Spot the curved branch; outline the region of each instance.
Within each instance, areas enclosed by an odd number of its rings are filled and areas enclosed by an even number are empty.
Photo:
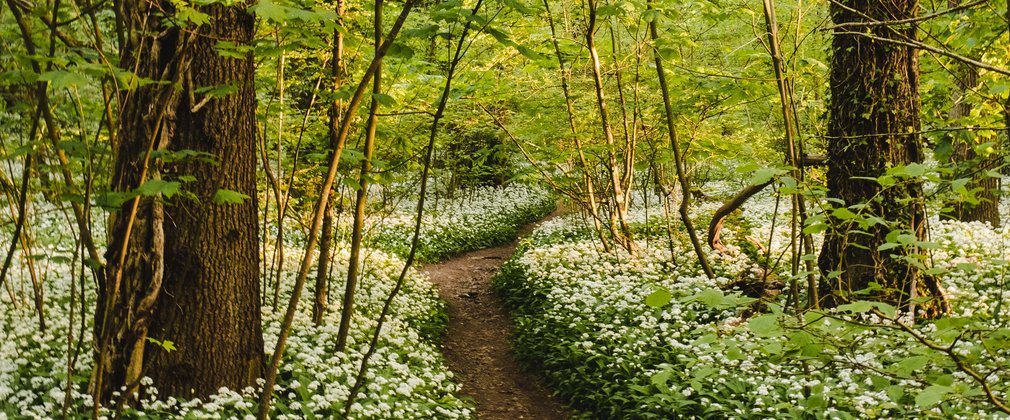
[[[726,251],[720,240],[720,231],[725,220],[728,215],[740,207],[749,199],[772,183],[774,181],[770,180],[760,184],[747,186],[733,197],[722,205],[714,214],[710,223],[708,234],[708,243],[711,248],[719,252]]]

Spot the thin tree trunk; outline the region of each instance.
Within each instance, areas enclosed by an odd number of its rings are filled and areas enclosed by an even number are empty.
[[[470,29],[473,20],[467,19],[460,34],[454,55],[448,66],[447,76],[429,132],[429,136],[421,178],[418,203],[416,207],[415,224],[411,240],[410,249],[401,271],[392,290],[385,300],[369,343],[368,349],[362,358],[355,380],[344,405],[343,417],[348,419],[351,408],[358,393],[365,383],[366,373],[369,366],[370,359],[378,347],[378,341],[387,316],[394,300],[403,286],[408,272],[413,265],[417,251],[425,206],[429,175],[438,129],[450,96],[452,83],[455,72],[466,51],[463,46]],[[475,16],[483,4],[483,0],[477,1],[469,16]]]
[[[334,218],[334,204],[330,202],[323,218],[322,234],[320,241],[320,254],[314,290],[315,296],[312,317],[315,325],[320,325],[328,306],[329,266],[332,252],[331,245],[333,240]],[[339,30],[334,30],[333,37],[334,43],[330,68],[333,85],[331,90],[335,92],[343,85],[344,73],[343,53],[344,47],[344,34]],[[330,147],[336,150],[336,134],[342,116],[343,100],[337,99],[331,103],[329,112],[328,137],[331,141]],[[335,8],[338,18],[342,21],[345,13],[344,0],[337,0]]]
[[[966,186],[968,191],[979,190],[975,197],[979,200],[976,204],[959,201],[953,204],[954,212],[953,216],[959,220],[968,222],[973,221],[987,222],[994,227],[1000,227],[999,200],[999,179],[988,175],[989,171],[996,169],[1002,160],[996,156],[981,158],[975,150],[976,145],[989,139],[974,139],[969,131],[952,132],[953,152],[950,163],[954,165],[962,164],[961,169],[969,169],[971,180]],[[971,103],[966,100],[969,91],[978,87],[978,70],[969,65],[960,62],[954,64],[954,85],[951,95],[951,107],[948,114],[948,119],[953,126],[963,126],[963,119],[970,116],[972,109]],[[950,0],[947,5],[952,9],[960,6],[960,0]],[[963,172],[955,171],[955,178],[964,177]],[[973,168],[965,168],[963,164],[974,163]]]
[[[805,177],[802,160],[797,146],[799,137],[798,132],[799,125],[796,119],[796,112],[793,99],[792,86],[786,73],[778,37],[777,19],[773,0],[764,0],[763,5],[766,23],[770,53],[772,60],[781,102],[786,141],[785,159],[792,169],[790,175],[798,182],[802,182]],[[801,228],[805,222],[807,214],[804,197],[799,194],[791,194],[792,210],[790,214],[790,239],[791,257],[790,269],[791,275],[795,279],[798,273],[801,256],[800,248],[803,243],[812,243],[811,237],[802,233]],[[817,283],[812,261],[806,260],[808,303],[808,307],[816,307],[819,301]],[[793,291],[798,289],[794,283]]]
[[[654,58],[664,103],[668,135],[674,155],[676,172],[681,191],[681,200],[679,208],[680,215],[702,269],[707,277],[714,279],[715,275],[704,253],[702,246],[692,222],[689,217],[688,210],[690,203],[690,185],[685,173],[684,162],[679,144],[673,119],[674,115],[673,111],[661,56],[656,48],[653,49]],[[657,42],[659,38],[656,22],[654,18],[648,25],[653,42]],[[647,8],[652,9],[651,0],[647,2]]]
[[[358,187],[356,198],[349,258],[345,288],[341,310],[341,317],[335,347],[336,351],[344,351],[353,315],[354,296],[357,286],[361,256],[362,237],[366,215],[365,210],[368,193],[368,180],[374,148],[378,118],[379,101],[375,98],[381,93],[382,77],[382,63],[381,58],[373,76],[372,97],[366,129],[364,148],[364,157],[360,166]],[[375,0],[374,9],[374,45],[379,46],[382,41],[382,18],[383,4],[382,0]]]
[[[603,84],[601,64],[595,41],[597,13],[597,5],[596,0],[588,0],[589,12],[586,34],[587,47],[589,51],[592,64],[593,76],[597,104],[607,148],[608,159],[607,163],[612,191],[613,209],[610,215],[611,232],[620,232],[620,235],[615,235],[614,240],[624,247],[633,257],[637,255],[637,247],[627,221],[626,207],[621,179],[620,168],[617,157],[615,139],[609,119]]]
[[[305,281],[313,264],[313,258],[323,218],[336,177],[340,157],[351,127],[351,122],[363,98],[369,82],[377,69],[380,60],[386,54],[417,0],[407,0],[401,12],[382,45],[377,48],[372,61],[355,90],[349,102],[339,129],[336,133],[337,145],[329,163],[327,175],[320,190],[320,196],[313,214],[313,220],[307,238],[304,257],[297,275],[272,358],[265,376],[264,392],[261,397],[258,418],[264,420],[269,416],[272,393],[288,336],[291,328]]]
[[[594,183],[595,183],[589,168],[582,143],[578,135],[575,112],[571,97],[568,71],[566,71],[556,32],[555,25],[548,0],[543,0],[551,33],[551,39],[559,65],[559,72],[562,90],[564,95],[569,125],[578,156],[579,164],[583,176],[588,204],[578,199],[578,204],[586,208],[589,212],[593,219],[594,228],[605,252],[609,252],[611,247],[605,235],[601,224],[602,218],[599,211],[599,205],[596,195]]]

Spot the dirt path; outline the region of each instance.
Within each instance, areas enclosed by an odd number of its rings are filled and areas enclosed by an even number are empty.
[[[516,246],[515,242],[506,245],[467,253],[439,264],[428,265],[423,268],[429,275],[448,307],[449,325],[443,348],[449,367],[455,374],[462,385],[462,393],[475,399],[478,419],[564,419],[568,417],[562,405],[551,396],[536,373],[524,371],[514,359],[509,342],[512,326],[506,310],[500,303],[491,289],[491,280],[501,266],[512,254]],[[529,225],[522,234],[533,230]]]

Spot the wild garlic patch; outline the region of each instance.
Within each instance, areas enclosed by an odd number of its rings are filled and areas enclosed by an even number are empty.
[[[411,270],[403,291],[395,302],[393,315],[384,328],[379,348],[372,359],[368,382],[351,411],[352,418],[373,418],[394,415],[398,418],[427,418],[436,415],[441,418],[470,418],[472,413],[471,405],[456,395],[457,389],[437,347],[438,335],[445,323],[442,305],[423,275]],[[340,413],[370,335],[375,326],[374,314],[378,312],[402,267],[402,261],[382,251],[369,249],[365,253],[363,276],[347,353],[333,351],[340,304],[335,302],[322,326],[313,326],[309,313],[312,303],[309,293],[303,296],[281,370],[276,411],[283,418],[330,417]],[[66,389],[67,349],[66,338],[70,311],[68,299],[71,281],[77,280],[65,265],[54,264],[50,273],[48,317],[52,322],[46,333],[40,336],[30,310],[14,311],[5,303],[0,328],[0,412],[18,418],[49,418],[61,412]],[[223,390],[203,400],[182,401],[172,398],[160,399],[153,388],[137,410],[128,412],[127,418],[185,417],[190,418],[242,418],[256,413],[259,389]],[[85,314],[87,325],[73,382],[70,416],[87,416],[92,399],[86,389],[91,363],[91,314]],[[263,313],[266,350],[271,351],[278,332],[279,319],[283,314],[266,306]],[[332,290],[342,290],[344,275],[339,268],[346,267],[347,247],[337,254]],[[81,313],[76,307],[73,337],[77,337]],[[288,267],[297,267],[297,253],[289,253]],[[89,288],[88,301],[95,298]],[[289,296],[290,290],[282,290],[282,295]]]
[[[467,251],[500,244],[508,241],[515,237],[520,227],[545,215],[554,209],[554,197],[543,189],[515,184],[503,188],[483,187],[459,192],[453,199],[429,197],[425,214],[416,259],[421,262],[432,262]],[[394,213],[370,218],[368,230],[370,244],[374,247],[388,250],[402,257],[409,251],[415,221],[414,216],[416,203],[405,202],[399,204]]]
[[[8,300],[0,301],[0,415],[15,418],[49,418],[62,412],[67,389],[67,353],[76,353],[68,414],[72,417],[88,417],[92,403],[87,388],[92,362],[93,284],[86,282],[85,311],[82,319],[79,294],[71,308],[71,286],[80,290],[80,267],[72,267],[72,241],[65,237],[67,218],[62,212],[37,199],[34,221],[49,258],[39,259],[47,296],[45,309],[48,330],[40,335],[29,298],[19,299],[16,311]],[[376,318],[404,263],[396,254],[405,254],[413,227],[413,203],[400,203],[389,216],[371,216],[368,234],[373,246],[362,251],[361,278],[346,352],[334,350],[340,314],[339,294],[344,288],[349,248],[346,242],[335,243],[330,285],[331,303],[321,326],[311,322],[312,293],[303,293],[275,390],[275,412],[279,419],[328,418],[339,416],[376,323]],[[365,384],[350,411],[351,418],[472,418],[472,403],[459,396],[459,390],[437,347],[446,324],[444,305],[423,275],[411,269],[382,331],[378,349],[372,357]],[[431,200],[432,209],[425,215],[421,254],[427,261],[509,240],[522,225],[554,209],[554,198],[542,189],[519,186],[483,188],[460,194],[454,199]],[[159,396],[156,388],[149,387],[136,410],[126,411],[126,418],[248,418],[256,415],[261,388],[223,389],[207,398],[187,401]],[[297,235],[287,235],[280,301],[287,302],[304,240]],[[273,351],[284,307],[274,311],[269,304],[263,306],[265,352]],[[30,284],[21,261],[15,261],[12,284],[22,288]],[[267,246],[263,261],[273,261],[273,246]],[[30,291],[16,290],[19,296],[30,296]],[[160,336],[175,346],[187,345]],[[67,336],[74,337],[68,352]],[[103,407],[103,413],[111,418],[112,413]],[[151,346],[149,351],[165,351]]]
[[[888,307],[858,302],[827,311],[814,311],[798,316],[781,312],[784,299],[765,313],[746,314],[742,307],[753,300],[722,289],[737,278],[754,275],[755,264],[734,245],[749,235],[766,244],[770,233],[775,196],[763,193],[746,205],[741,229],[724,229],[723,237],[730,252],[710,255],[720,278],[710,280],[701,274],[688,243],[675,240],[672,251],[663,235],[640,240],[639,258],[603,253],[583,218],[572,214],[546,223],[533,233],[498,277],[495,286],[513,311],[517,327],[514,349],[524,361],[543,370],[556,391],[573,401],[586,418],[663,418],[686,417],[723,418],[852,418],[907,417],[985,418],[1000,417],[979,384],[947,354],[924,345],[951,346],[951,353],[975,372],[981,372],[996,398],[1005,401],[1008,395],[1010,348],[1007,263],[1010,259],[1010,228],[992,229],[985,224],[930,220],[931,238],[940,246],[932,252],[937,270],[955,303],[954,314],[935,322],[921,322],[903,330]],[[782,253],[788,246],[788,221],[779,219],[770,251]],[[661,289],[669,303],[648,303]],[[641,206],[631,220],[645,221]]]

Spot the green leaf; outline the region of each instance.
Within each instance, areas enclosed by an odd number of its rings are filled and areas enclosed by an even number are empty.
[[[221,204],[241,204],[251,197],[233,190],[224,189],[220,189],[215,192],[213,199],[214,203]]]
[[[855,313],[865,313],[875,308],[874,302],[866,301],[857,301],[852,303],[840,305],[836,309],[840,311],[845,311]]]
[[[662,385],[666,385],[672,373],[670,370],[663,370],[652,375],[651,380],[651,384],[658,386]]]
[[[517,44],[515,47],[522,55],[534,61],[538,62],[546,60],[544,56],[538,52],[526,46],[520,45]]]
[[[833,209],[832,214],[833,216],[841,220],[851,220],[856,218],[857,214],[846,208],[842,207],[842,208]]]
[[[382,107],[391,107],[396,105],[396,101],[391,95],[380,93],[372,94],[372,98]]]
[[[924,368],[930,362],[930,358],[926,356],[913,356],[911,357],[907,357],[897,364],[897,373],[903,376],[907,376],[918,370]]]
[[[910,177],[920,177],[926,173],[927,169],[924,165],[917,163],[910,163],[905,167],[904,174]]]
[[[719,307],[724,305],[726,301],[725,296],[721,290],[715,289],[706,289],[698,294],[697,299],[700,302],[708,306],[713,307]]]
[[[917,406],[924,408],[932,407],[944,399],[944,398],[951,390],[950,386],[938,385],[931,385],[919,393],[915,398],[915,402]]]
[[[260,0],[250,7],[250,11],[262,19],[277,22],[283,22],[287,17],[287,8],[283,6],[274,3],[269,0]]]
[[[134,191],[143,196],[156,196],[160,194],[168,198],[170,198],[179,192],[181,187],[181,183],[174,181],[166,181],[159,179],[150,179]]]
[[[668,290],[663,288],[659,288],[647,296],[645,300],[646,305],[651,307],[658,308],[662,307],[668,304],[672,299],[672,294]]]
[[[167,352],[178,350],[175,346],[173,341],[167,339],[163,340],[159,340],[151,337],[145,337],[147,341],[156,345],[162,348]]]
[[[598,7],[596,11],[597,16],[603,17],[606,16],[616,16],[622,14],[623,10],[619,5],[613,4],[609,4],[602,6]]]
[[[390,47],[387,53],[387,57],[396,58],[409,59],[413,57],[415,53],[413,49],[401,43],[393,43]]]
[[[776,176],[777,176],[782,174],[786,172],[777,168],[763,168],[755,171],[752,175],[749,181],[748,180],[749,185],[761,185],[766,183],[772,180]]]
[[[887,242],[877,247],[878,251],[884,251],[889,250],[895,248],[901,247],[902,245],[897,243],[891,242]]]
[[[780,335],[782,330],[778,322],[778,316],[773,314],[766,314],[751,319],[748,323],[748,329],[757,336],[764,337],[770,337]]]
[[[54,89],[61,89],[71,87],[77,87],[87,83],[88,79],[81,74],[65,71],[54,70],[40,74],[37,80],[42,81],[50,81],[50,86]]]

